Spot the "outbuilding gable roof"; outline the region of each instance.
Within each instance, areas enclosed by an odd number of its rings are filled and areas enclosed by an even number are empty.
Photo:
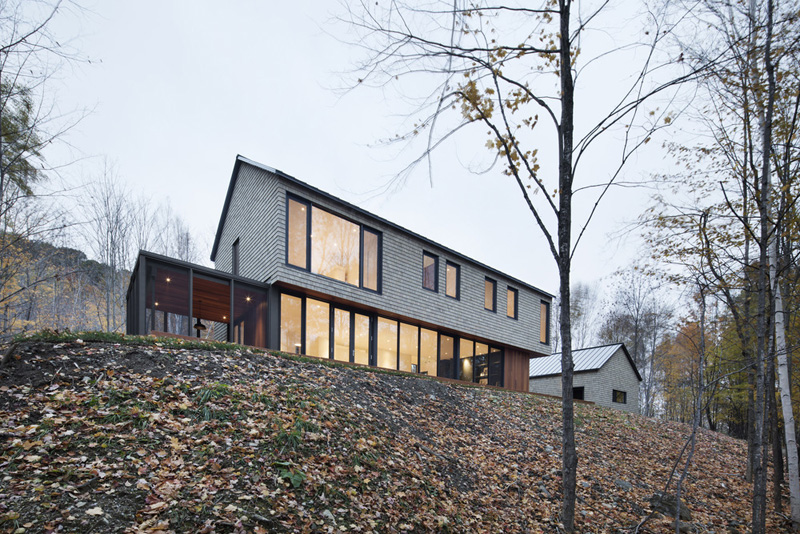
[[[635,373],[639,381],[643,380],[624,344],[618,343],[608,345],[574,350],[572,351],[574,369],[574,373],[596,371],[603,367],[616,352],[621,349]],[[529,378],[539,378],[561,375],[561,352],[549,356],[531,359],[529,365]]]

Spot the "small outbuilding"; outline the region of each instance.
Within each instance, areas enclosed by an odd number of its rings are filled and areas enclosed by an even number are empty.
[[[573,382],[573,395],[575,399],[588,401],[599,405],[635,413],[640,413],[638,396],[640,383],[642,378],[624,344],[620,343],[609,345],[573,350],[574,375]],[[561,397],[561,352],[550,356],[530,359],[529,368],[529,392]]]

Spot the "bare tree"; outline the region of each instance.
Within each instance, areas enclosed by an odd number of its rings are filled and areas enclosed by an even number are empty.
[[[104,266],[105,330],[116,331],[124,327],[124,304],[125,290],[124,277],[120,271],[130,264],[132,233],[133,227],[132,206],[129,200],[131,194],[120,181],[114,169],[106,162],[100,178],[88,186],[87,195],[83,202],[84,210],[89,218],[83,227],[86,241],[94,255]]]
[[[657,282],[641,268],[634,266],[619,275],[619,280],[600,329],[599,335],[601,340],[608,343],[625,343],[642,377],[639,394],[642,413],[651,417],[655,415],[657,391],[660,378],[660,352],[663,341],[672,328],[672,311],[664,292],[660,291]]]
[[[48,280],[36,277],[26,261],[28,244],[32,241],[52,238],[69,223],[64,213],[51,202],[53,193],[45,191],[44,186],[52,170],[46,163],[42,152],[46,146],[57,141],[80,119],[80,115],[66,115],[56,110],[53,94],[49,86],[52,76],[61,62],[75,60],[74,51],[57,40],[52,30],[54,23],[72,5],[69,1],[23,0],[0,0],[0,303],[3,307],[2,336],[15,332],[17,300]]]
[[[654,106],[646,112],[642,104],[697,74],[677,56],[662,55],[661,48],[673,29],[666,11],[645,6],[638,22],[645,28],[644,35],[634,35],[622,48],[583,47],[582,40],[590,29],[607,25],[616,20],[606,1],[575,3],[571,0],[545,1],[533,7],[527,3],[431,2],[421,5],[400,1],[382,5],[364,1],[351,3],[348,22],[358,31],[358,44],[367,50],[361,82],[383,85],[411,77],[416,90],[426,74],[435,84],[422,100],[422,119],[403,140],[425,133],[425,149],[415,163],[430,162],[430,154],[449,139],[471,126],[488,133],[486,144],[507,175],[519,188],[520,194],[545,239],[559,270],[561,312],[563,445],[562,449],[563,495],[561,519],[567,532],[574,529],[576,471],[578,460],[575,447],[572,388],[573,377],[570,276],[573,255],[600,201],[618,179],[627,161],[658,130],[672,122],[672,116]],[[586,93],[577,89],[586,69],[613,64],[616,53],[631,61],[628,51],[641,45],[643,61],[630,70],[636,73],[625,82],[604,85],[601,81],[587,79]],[[612,131],[617,135],[618,159],[608,168],[593,167],[584,176],[581,163],[591,158],[590,148]],[[573,217],[573,196],[577,193],[592,195],[589,209],[579,217]],[[593,112],[576,118],[576,99],[593,99]],[[604,90],[610,90],[612,97],[600,102]],[[650,41],[642,45],[640,36]]]

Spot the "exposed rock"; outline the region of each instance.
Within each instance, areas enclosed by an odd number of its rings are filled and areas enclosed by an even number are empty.
[[[660,512],[669,517],[674,517],[677,510],[677,500],[675,495],[671,494],[663,494],[657,491],[649,500],[650,505],[652,510]],[[690,521],[692,518],[691,511],[683,499],[681,499],[680,512],[680,520]]]
[[[616,479],[614,482],[616,485],[626,491],[630,491],[632,489],[632,485],[629,483],[621,479]]]
[[[683,533],[692,533],[697,532],[698,529],[695,525],[681,521],[678,521],[678,532]],[[674,520],[671,524],[671,528],[674,530],[676,526]]]

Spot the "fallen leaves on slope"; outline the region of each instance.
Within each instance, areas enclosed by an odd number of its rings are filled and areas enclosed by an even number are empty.
[[[111,532],[556,532],[560,502],[560,407],[557,401],[530,395],[481,388],[446,385],[433,380],[299,361],[243,350],[221,352],[107,343],[26,343],[0,374],[0,530],[11,532],[98,531]],[[583,532],[613,532],[632,527],[650,512],[649,497],[661,490],[688,433],[687,427],[580,404],[576,410],[579,458],[578,527]],[[701,431],[694,464],[684,485],[684,499],[692,513],[691,524],[701,532],[744,532],[749,514],[749,486],[743,481],[745,445],[722,435]],[[670,532],[671,518],[655,517],[644,526],[644,532]],[[772,532],[785,527],[778,517],[770,517]]]

